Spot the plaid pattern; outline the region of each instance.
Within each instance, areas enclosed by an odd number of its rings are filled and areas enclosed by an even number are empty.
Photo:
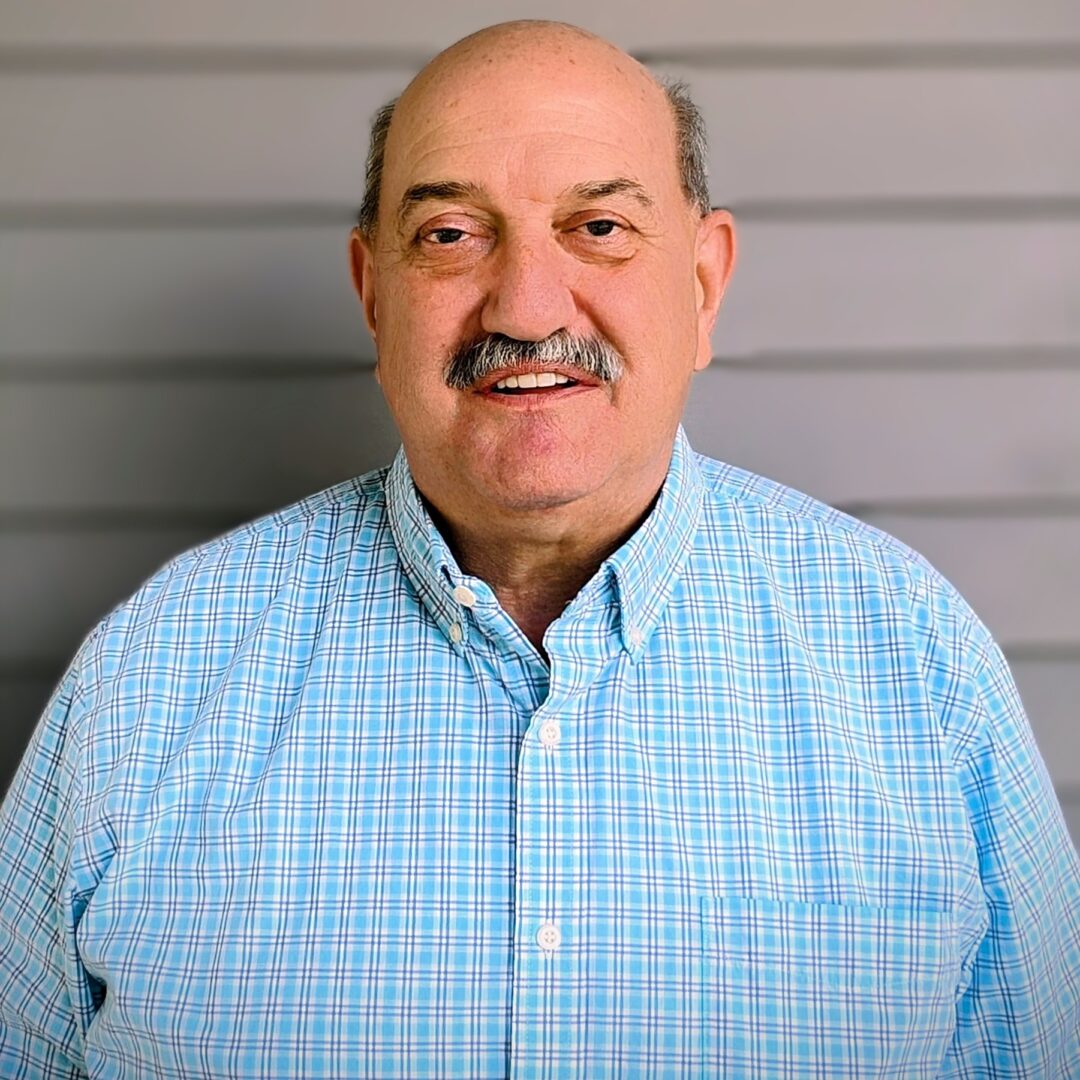
[[[1080,1077],[1080,867],[1003,657],[966,604],[926,562],[892,538],[780,485],[692,454],[680,431],[666,485],[648,521],[599,571],[547,633],[550,671],[480,580],[463,575],[419,502],[403,458],[176,558],[90,634],[46,708],[0,812],[0,1074],[4,1077],[422,1078],[793,1077]]]

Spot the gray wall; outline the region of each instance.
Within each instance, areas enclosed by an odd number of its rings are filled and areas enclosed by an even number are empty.
[[[608,35],[662,71],[687,78],[711,125],[714,200],[735,210],[742,257],[715,334],[716,362],[697,381],[686,424],[698,448],[803,489],[886,528],[923,552],[966,594],[1005,648],[1075,834],[1080,837],[1080,240],[1080,6],[1075,1],[873,4],[852,0],[781,4],[670,2],[636,13],[629,4],[363,3],[189,0],[185,4],[0,2],[0,624],[0,785],[6,784],[43,702],[84,632],[170,555],[252,516],[388,460],[397,442],[371,376],[372,352],[346,278],[345,237],[360,195],[368,118],[438,47],[483,24],[517,14],[568,18]]]

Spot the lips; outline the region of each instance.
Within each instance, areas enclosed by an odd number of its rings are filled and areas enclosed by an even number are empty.
[[[497,370],[476,383],[474,389],[478,393],[503,397],[552,394],[583,386],[592,387],[600,385],[598,380],[571,366],[535,365],[522,364]]]

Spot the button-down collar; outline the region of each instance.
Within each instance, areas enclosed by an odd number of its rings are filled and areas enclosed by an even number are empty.
[[[668,474],[648,518],[629,539],[608,558],[582,590],[575,605],[604,596],[613,580],[623,647],[635,658],[642,653],[684,568],[701,513],[703,485],[695,457],[680,426],[676,436]],[[468,615],[498,603],[491,588],[480,579],[463,572],[419,497],[402,447],[386,477],[386,493],[391,529],[403,567],[425,606],[455,649],[467,647],[470,629]]]

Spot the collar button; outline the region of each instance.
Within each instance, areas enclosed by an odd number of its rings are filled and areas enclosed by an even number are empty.
[[[467,608],[471,608],[475,606],[477,599],[476,594],[466,586],[460,585],[453,588],[453,597],[458,603]]]

